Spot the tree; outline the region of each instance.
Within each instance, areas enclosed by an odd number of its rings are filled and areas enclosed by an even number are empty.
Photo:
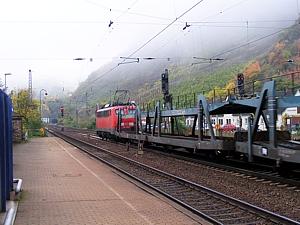
[[[23,125],[24,130],[29,130],[40,129],[42,126],[39,110],[39,101],[35,100],[30,101],[28,91],[23,89],[18,92],[12,94],[11,99],[12,97],[13,108],[14,112],[23,117]]]

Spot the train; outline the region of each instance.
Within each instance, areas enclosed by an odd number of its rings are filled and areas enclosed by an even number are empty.
[[[112,105],[108,104],[104,105],[101,109],[97,109],[95,113],[96,121],[96,131],[98,136],[102,138],[112,138],[116,135],[112,134],[116,131],[130,132],[134,131],[136,124],[136,106],[134,102],[130,102],[126,103],[119,103],[116,105]]]
[[[199,94],[195,99],[196,105],[189,108],[177,108],[173,107],[172,98],[168,90],[167,70],[162,76],[162,85],[164,97],[164,104],[158,101],[153,109],[142,107],[130,102],[107,105],[96,111],[96,129],[97,135],[103,138],[112,138],[122,140],[126,142],[136,142],[140,147],[148,144],[165,146],[169,149],[183,149],[189,152],[203,154],[220,158],[226,158],[235,157],[242,158],[250,163],[260,161],[266,162],[278,168],[285,168],[286,165],[293,168],[300,168],[300,142],[292,141],[288,131],[281,130],[276,127],[277,114],[284,108],[295,107],[300,107],[300,96],[288,95],[290,96],[280,96],[276,93],[275,80],[268,81],[263,84],[261,91],[255,95],[246,95],[244,89],[240,87],[241,92],[235,96],[229,94],[225,99],[210,102],[203,94]],[[211,118],[215,118],[219,115],[226,115],[224,114],[249,115],[248,130],[237,130],[232,136],[228,137],[217,134],[215,127]],[[179,132],[180,119],[192,116],[193,120],[193,124],[188,134],[183,134]],[[262,131],[257,128],[260,120],[263,120],[266,126],[266,130]]]

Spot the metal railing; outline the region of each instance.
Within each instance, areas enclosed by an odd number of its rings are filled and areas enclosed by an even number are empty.
[[[197,106],[197,96],[201,94],[206,96],[209,103],[214,103],[221,102],[225,101],[228,96],[234,96],[239,99],[246,98],[250,98],[254,97],[259,96],[262,87],[264,82],[268,81],[275,80],[277,84],[276,93],[277,97],[291,96],[296,94],[296,90],[300,88],[300,71],[297,67],[297,70],[289,71],[275,76],[257,79],[244,83],[244,93],[241,95],[238,90],[240,86],[236,85],[232,88],[227,89],[225,88],[214,88],[209,90],[205,90],[195,93],[190,93],[176,96],[172,96],[172,104],[174,109],[192,108]],[[158,99],[147,102],[141,102],[139,103],[141,107],[142,111],[150,111],[154,110],[156,105],[158,101],[163,102],[162,97]],[[163,104],[159,104],[164,108]]]

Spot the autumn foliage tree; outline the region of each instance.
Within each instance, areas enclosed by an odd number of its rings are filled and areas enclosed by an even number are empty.
[[[29,94],[27,90],[21,90],[16,93],[13,93],[11,96],[13,107],[14,112],[21,116],[22,116],[23,120],[24,129],[27,130],[39,129],[42,126],[40,118],[39,109],[39,102],[36,100],[32,100],[32,102],[30,101]]]

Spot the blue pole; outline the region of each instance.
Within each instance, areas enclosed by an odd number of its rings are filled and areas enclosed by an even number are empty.
[[[1,212],[5,212],[6,210],[6,179],[5,175],[6,175],[5,169],[6,165],[5,159],[6,143],[5,121],[5,97],[4,93],[0,90],[0,208]]]
[[[12,105],[9,96],[5,95],[6,101],[5,100],[6,106],[6,117],[7,125],[6,123],[7,141],[7,148],[6,161],[7,165],[6,170],[6,199],[9,200],[10,196],[10,192],[13,188],[13,162],[12,145],[13,147],[12,138]]]

